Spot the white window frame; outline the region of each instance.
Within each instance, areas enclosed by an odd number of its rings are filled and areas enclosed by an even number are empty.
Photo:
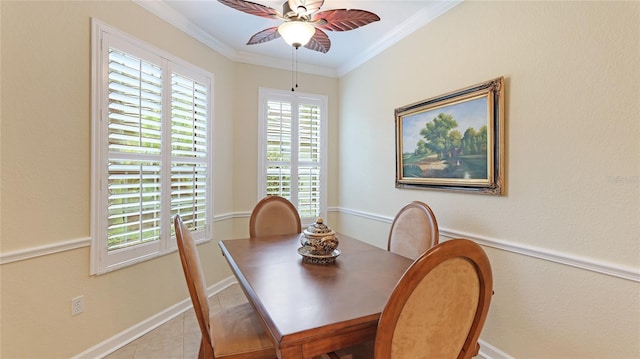
[[[212,74],[92,18],[92,145],[91,214],[91,274],[101,274],[167,254],[177,250],[171,214],[171,164],[173,158],[171,152],[171,73],[192,79],[207,86],[207,143],[206,156],[200,160],[206,167],[207,174],[206,185],[206,222],[204,229],[191,232],[198,243],[211,240],[213,231],[213,99],[213,86],[214,78]],[[121,249],[109,251],[107,247],[108,179],[109,171],[108,128],[109,63],[108,59],[110,46],[161,67],[163,72],[162,81],[162,106],[161,115],[162,137],[162,148],[160,156],[161,170],[160,239]]]
[[[327,190],[328,124],[328,98],[324,95],[289,91],[261,87],[259,90],[258,141],[258,201],[267,195],[267,105],[269,100],[276,100],[291,103],[292,111],[292,144],[291,175],[292,181],[297,178],[298,144],[294,139],[298,137],[298,124],[297,111],[293,110],[298,108],[298,104],[302,102],[317,105],[320,109],[320,193],[319,197],[320,209],[320,217],[327,218]],[[297,208],[297,187],[292,184],[292,202]],[[301,217],[304,226],[314,223],[316,218],[309,218]]]

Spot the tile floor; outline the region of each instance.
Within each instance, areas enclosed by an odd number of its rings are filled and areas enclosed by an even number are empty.
[[[103,359],[197,359],[201,336],[194,310],[189,310],[182,314],[107,356]],[[239,286],[234,284],[209,299],[211,311],[219,310],[221,306],[233,303],[240,303],[247,300]]]
[[[191,309],[103,358],[106,359],[197,359],[201,335],[195,313]],[[209,298],[210,311],[214,312],[222,308],[248,301],[237,283]],[[337,352],[342,359],[356,359],[367,358],[373,358],[373,354],[364,350],[361,354],[352,356],[349,352]],[[326,354],[312,359],[330,359]]]

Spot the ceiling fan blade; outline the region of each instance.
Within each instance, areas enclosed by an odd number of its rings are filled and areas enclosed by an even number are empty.
[[[371,12],[365,10],[351,9],[336,9],[332,10],[322,11],[315,16],[313,21],[316,27],[331,31],[346,31],[355,29],[380,20],[379,16]]]
[[[309,15],[318,11],[323,4],[325,0],[288,0],[288,4],[291,10],[295,12],[300,16]]]
[[[326,53],[330,50],[331,42],[329,38],[326,33],[319,29],[316,29],[315,33],[309,41],[304,47],[308,49],[324,53]]]
[[[278,11],[272,8],[259,4],[248,1],[242,0],[217,0],[221,3],[234,9],[250,14],[258,16],[263,17],[274,19],[283,19],[282,14]]]
[[[247,45],[250,45],[262,43],[276,39],[282,36],[280,34],[278,31],[278,27],[272,27],[263,30],[255,34],[251,37],[247,43]]]

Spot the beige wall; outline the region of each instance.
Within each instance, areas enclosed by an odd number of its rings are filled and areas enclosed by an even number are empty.
[[[465,234],[505,249],[501,250],[486,247],[494,269],[495,293],[482,340],[517,358],[640,358],[640,287],[637,282],[640,265],[640,134],[638,117],[640,101],[640,2],[494,2],[466,1],[354,71],[340,79],[340,152],[339,181],[341,208],[390,218],[409,200],[423,200],[431,206],[445,232],[453,236]],[[506,155],[507,193],[502,197],[421,190],[398,189],[394,187],[395,150],[393,109],[501,76],[506,78]],[[356,215],[340,215],[340,230],[353,234],[359,231],[376,244],[384,245],[389,224]],[[623,279],[589,270],[599,266],[635,272],[635,280]],[[514,252],[518,251],[569,260],[570,266]],[[582,260],[589,269],[575,268]]]
[[[334,227],[352,234],[363,233],[374,244],[385,245],[387,221],[404,203],[417,198],[431,204],[442,227],[452,234],[465,233],[522,248],[526,247],[638,271],[639,245],[639,110],[640,16],[638,3],[465,2],[340,80],[309,75],[299,76],[300,90],[329,96],[330,137],[329,206],[348,210],[329,214]],[[258,86],[289,89],[289,72],[236,63],[218,54],[130,2],[0,2],[1,126],[0,256],[90,239],[90,17],[96,18],[212,72],[215,76],[215,113],[214,214],[223,219],[214,223],[215,240],[200,246],[210,285],[231,275],[217,248],[216,240],[246,234],[246,215],[257,198],[256,127]],[[63,358],[75,355],[188,298],[176,253],[102,276],[89,277],[89,247],[81,248],[1,265],[0,356],[4,358]],[[482,340],[518,358],[639,357],[639,283],[488,247],[494,270],[496,294]],[[393,108],[499,76],[507,77],[507,195],[500,197],[394,189]],[[82,293],[85,297],[85,313],[70,317],[70,299]]]
[[[215,213],[224,213],[232,210],[232,178],[220,174],[231,173],[233,159],[226,155],[232,151],[232,121],[221,121],[230,118],[232,95],[227,89],[232,88],[235,64],[130,2],[1,2],[2,80],[2,208],[1,234],[2,255],[53,247],[62,243],[86,241],[90,234],[90,139],[91,129],[90,104],[90,18],[95,17],[215,74]],[[178,258],[175,253],[132,267],[97,277],[89,277],[89,246],[77,249],[2,265],[1,290],[2,295],[0,356],[4,358],[61,358],[73,356],[115,335],[188,297]],[[213,284],[231,274],[214,241],[200,247],[213,260],[205,261],[209,282]],[[70,316],[70,299],[84,294],[85,312],[75,317]],[[216,223],[214,230],[217,237],[228,237],[232,231],[231,224]]]
[[[233,159],[232,172],[227,176],[233,179],[234,192],[233,201],[233,234],[234,238],[248,236],[248,224],[250,212],[254,205],[259,200],[257,179],[258,173],[258,96],[260,87],[288,90],[291,88],[291,73],[288,71],[241,63],[237,63],[236,68],[233,91],[233,115],[229,120],[233,123],[232,140],[234,144],[232,153],[226,153]],[[338,123],[338,80],[334,78],[298,73],[298,92],[304,92],[323,95],[328,97],[328,135],[330,143],[337,137]],[[328,151],[328,207],[336,206],[338,202],[337,180],[338,146],[330,145]]]
[[[247,235],[247,216],[257,198],[255,178],[257,170],[257,86],[289,89],[290,72],[236,63],[210,49],[131,2],[114,1],[88,2],[70,1],[66,2],[0,1],[1,29],[2,122],[1,163],[2,178],[1,254],[4,261],[1,267],[0,358],[60,358],[71,357],[108,340],[188,298],[181,267],[176,253],[101,276],[89,276],[91,119],[90,18],[95,18],[213,73],[215,77],[214,134],[214,214],[218,220],[214,225],[214,241],[199,246],[210,286],[228,277],[231,273],[217,246],[217,240]],[[328,95],[329,101],[330,131],[334,137],[337,130],[337,79],[299,74],[300,90]],[[66,243],[78,248],[29,259],[13,261],[15,254],[57,251]],[[80,316],[70,317],[70,300],[84,294],[85,310]],[[332,163],[337,163],[337,149],[331,149]],[[333,191],[330,204],[337,205],[337,191]],[[330,185],[336,186],[335,174]]]
[[[233,134],[234,146],[234,170],[233,174],[234,184],[237,188],[234,200],[235,211],[245,211],[250,210],[259,198],[257,192],[258,186],[256,181],[258,166],[257,154],[258,128],[258,91],[260,87],[280,89],[287,91],[291,89],[291,72],[258,66],[238,63],[236,67],[236,72],[234,94]],[[325,95],[328,99],[328,136],[331,145],[337,137],[338,123],[338,79],[300,73],[297,81],[299,86],[296,91]],[[328,187],[328,206],[336,206],[338,201],[337,178],[336,172],[338,160],[338,150],[336,146],[330,145],[328,156]]]

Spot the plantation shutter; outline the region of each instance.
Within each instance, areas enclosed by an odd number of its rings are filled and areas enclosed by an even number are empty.
[[[179,213],[185,224],[193,231],[204,230],[206,224],[207,176],[207,132],[207,112],[207,85],[174,73],[172,79],[171,159],[171,217]]]
[[[158,66],[114,49],[109,49],[108,72],[108,158],[108,202],[107,247],[109,251],[160,239],[161,148],[162,72]]]
[[[261,104],[263,111],[261,122],[261,141],[265,153],[261,153],[262,159],[261,169],[266,176],[263,183],[259,185],[262,195],[278,195],[289,199],[297,208],[302,220],[308,222],[313,222],[318,217],[323,216],[326,211],[323,207],[325,193],[323,193],[323,163],[324,159],[323,148],[323,110],[322,101],[318,97],[293,95],[274,91],[261,90]]]
[[[108,272],[171,252],[177,248],[171,219],[179,213],[196,241],[211,239],[213,218],[212,209],[211,169],[212,161],[211,147],[212,135],[211,113],[213,75],[180,59],[129,36],[92,18],[92,154],[91,273],[96,274]]]
[[[266,163],[267,181],[266,185],[267,195],[278,195],[293,201],[291,189],[292,189],[292,180],[291,175],[292,165],[291,161],[293,148],[292,137],[292,110],[291,103],[286,101],[269,100],[267,104],[267,158]]]
[[[320,217],[320,193],[321,153],[320,108],[318,105],[302,103],[298,105],[298,120],[299,124],[298,139],[298,210],[301,217],[310,218]]]

